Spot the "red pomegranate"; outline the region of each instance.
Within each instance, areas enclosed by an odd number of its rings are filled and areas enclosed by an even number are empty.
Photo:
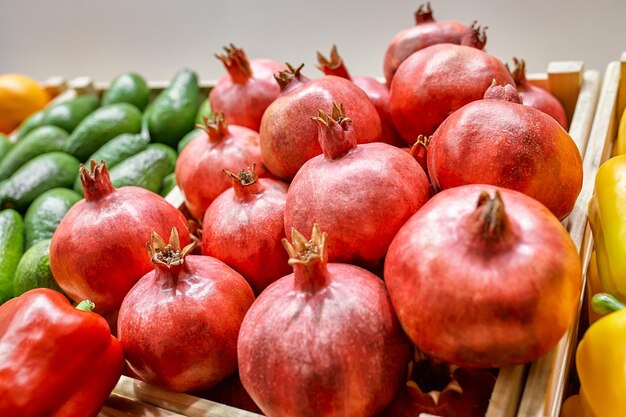
[[[372,77],[367,77],[351,76],[348,71],[342,59],[338,53],[336,45],[333,45],[328,59],[321,54],[317,52],[318,68],[327,75],[335,75],[350,80],[364,91],[368,96],[374,105],[380,118],[382,131],[381,137],[381,141],[392,145],[400,147],[405,145],[404,141],[396,130],[391,117],[390,108],[390,94],[388,88]]]
[[[395,126],[406,141],[412,145],[419,134],[429,137],[448,116],[469,102],[481,99],[494,78],[498,84],[513,84],[513,81],[505,65],[496,58],[478,49],[466,46],[449,44],[439,44],[418,51],[405,60],[398,69],[391,86],[391,113]]]
[[[188,255],[195,243],[185,246],[182,251],[177,231],[173,228],[167,245],[158,234],[153,233],[147,248],[155,269],[144,276],[129,292],[121,306],[118,321],[118,334],[128,366],[140,379],[172,391],[191,391],[209,388],[235,371],[237,367],[236,349],[238,333],[245,314],[254,301],[253,292],[242,276],[222,262],[211,257]]]
[[[390,402],[398,389],[402,380],[409,352],[409,347],[402,333],[386,293],[383,281],[371,273],[353,265],[327,263],[325,250],[326,234],[321,234],[319,227],[314,226],[310,242],[296,231],[292,231],[292,244],[284,240],[294,272],[270,285],[253,304],[243,321],[238,342],[238,358],[242,383],[255,402],[268,417],[307,417],[314,416],[337,417],[373,417]]]
[[[342,102],[354,121],[356,133],[359,143],[368,143],[380,140],[381,134],[381,122],[375,108],[363,90],[350,81],[336,76],[325,76],[290,89],[288,93],[282,95],[267,108],[261,124],[261,150],[265,164],[269,171],[277,177],[289,181],[306,161],[322,153],[317,136],[317,127],[309,120],[318,108],[330,108],[333,102]]]
[[[490,184],[520,191],[540,201],[561,220],[571,212],[582,186],[582,159],[573,140],[552,117],[534,108],[520,104],[518,96],[516,101],[485,99],[468,104],[448,117],[436,131],[428,148],[428,170],[432,183],[438,191],[466,184]],[[513,86],[504,87],[492,86],[487,91],[486,96],[502,96],[517,95]]]
[[[462,368],[429,358],[416,349],[414,360],[409,362],[407,383],[400,390],[390,405],[377,417],[415,417],[423,413],[437,416],[454,417],[484,417],[487,410],[496,379],[488,370]]]
[[[145,238],[154,230],[160,233],[167,233],[172,226],[181,230],[181,242],[186,245],[189,241],[186,218],[180,212],[159,195],[142,188],[129,186],[115,189],[111,183],[105,161],[99,166],[92,160],[91,172],[81,164],[80,173],[85,198],[74,205],[63,218],[52,237],[50,249],[50,268],[58,284],[68,296],[77,302],[87,299],[95,303],[97,313],[114,316],[126,294],[141,277],[154,267],[145,253]]]
[[[241,273],[251,286],[257,295],[269,284],[289,273],[288,258],[280,242],[284,235],[284,214],[288,185],[282,182],[270,179],[257,179],[254,163],[249,171],[240,170],[238,175],[225,170],[232,183],[232,188],[228,189],[218,196],[206,211],[204,218],[202,249],[203,254],[217,258]]]
[[[384,278],[393,304],[403,328],[413,343],[427,355],[462,366],[474,368],[494,368],[529,362],[544,354],[556,344],[574,319],[581,289],[581,264],[576,248],[566,230],[552,213],[537,201],[516,191],[480,184],[451,188],[436,195],[403,226],[391,243],[385,262]]]
[[[526,76],[525,61],[522,59],[513,58],[515,67],[511,73],[520,96],[524,105],[533,107],[546,113],[553,117],[563,128],[567,130],[568,126],[567,116],[563,107],[559,101],[551,94],[546,90],[531,84],[527,81]]]
[[[369,268],[376,268],[386,252],[389,244],[399,229],[413,213],[428,200],[429,181],[420,166],[407,152],[384,143],[357,145],[359,130],[351,125],[352,120],[345,115],[342,106],[338,107],[333,104],[332,115],[328,116],[324,111],[318,109],[318,116],[313,118],[317,123],[319,131],[319,142],[324,153],[307,161],[296,175],[288,191],[285,212],[285,228],[286,234],[292,228],[303,230],[311,228],[314,223],[334,232],[328,248],[330,261],[360,264]]]
[[[430,3],[420,5],[415,14],[415,26],[401,31],[395,35],[386,50],[384,61],[384,73],[389,87],[400,64],[412,54],[417,51],[436,44],[460,44],[467,35],[480,41],[474,46],[482,50],[486,42],[485,31],[473,23],[470,27],[457,21],[435,22]]]
[[[228,73],[219,80],[209,94],[210,105],[213,112],[224,113],[226,119],[230,124],[247,127],[258,132],[260,127],[261,119],[266,108],[278,97],[280,90],[274,79],[274,74],[285,69],[284,65],[277,62],[265,59],[248,60],[244,51],[232,44],[224,48],[225,53],[215,55],[224,65]]]
[[[255,162],[258,166],[259,176],[265,174],[259,143],[259,134],[251,129],[240,126],[227,124],[223,114],[213,114],[211,120],[205,119],[205,127],[189,143],[180,154],[177,160],[175,170],[176,181],[184,196],[186,206],[195,219],[202,219],[206,210],[214,199],[231,186],[230,179],[223,174],[224,169],[235,171],[243,166],[248,166]]]

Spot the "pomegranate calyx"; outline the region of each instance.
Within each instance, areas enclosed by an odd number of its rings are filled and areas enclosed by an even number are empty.
[[[434,22],[433,14],[430,2],[425,3],[427,4],[421,4],[416,11],[414,15],[416,26],[423,23]]]
[[[232,43],[228,46],[223,47],[225,54],[215,54],[216,58],[223,62],[233,82],[239,84],[244,84],[253,76],[249,61],[243,49],[237,47]]]
[[[483,238],[487,241],[500,240],[505,233],[508,223],[508,219],[505,211],[505,207],[499,191],[496,191],[494,197],[491,197],[488,192],[484,191],[480,194],[476,209],[473,216],[477,223],[478,228]]]
[[[290,83],[294,80],[299,80],[304,77],[301,75],[301,71],[304,66],[304,62],[296,68],[290,64],[286,62],[287,70],[281,71],[274,75],[275,80],[276,80],[280,87],[281,91],[284,91]]]
[[[442,394],[447,391],[454,391],[462,395],[463,390],[455,375],[456,370],[460,368],[456,365],[443,362],[427,356],[417,349],[415,349],[414,359],[408,363],[408,378],[406,385],[409,394],[415,398],[419,398],[423,396],[430,397],[434,405],[438,405]]]
[[[343,104],[337,106],[334,102],[330,116],[321,109],[317,109],[317,116],[313,116],[311,119],[318,123],[318,137],[324,156],[330,159],[336,159],[344,155],[352,149],[356,148],[357,144],[356,138],[349,130],[349,125],[352,121],[349,117],[345,116]]]
[[[341,57],[338,53],[336,45],[333,45],[330,53],[329,58],[327,58],[319,52],[317,52],[318,67],[324,74],[338,76],[346,79],[351,80],[351,77],[345,66]]]
[[[427,149],[433,136],[418,135],[418,137],[416,141],[412,146],[410,150],[410,153],[417,159],[418,154],[419,155]]]
[[[477,21],[473,21],[470,26],[470,30],[464,35],[461,41],[461,45],[466,46],[477,48],[483,50],[487,42],[486,30],[490,27],[486,26],[482,27],[483,26],[478,25]]]
[[[327,234],[321,232],[318,225],[314,224],[310,240],[308,240],[298,231],[292,227],[291,232],[292,243],[285,238],[281,241],[289,256],[289,264],[294,268],[294,284],[297,289],[304,292],[314,292],[326,286],[329,280],[328,271],[326,265],[326,250]]]
[[[253,163],[251,169],[250,167],[246,170],[242,169],[236,174],[224,169],[223,171],[231,180],[233,188],[237,197],[241,199],[245,199],[252,195],[260,194],[263,190],[263,188],[259,181],[256,172],[256,163]]]
[[[88,169],[82,164],[80,165],[79,174],[84,192],[85,200],[90,201],[95,201],[114,191],[115,189],[111,182],[106,164],[106,163],[103,159],[99,166],[96,161],[91,160],[90,165],[90,169]]]
[[[517,86],[523,85],[527,84],[526,73],[525,60],[513,56],[513,60],[514,66],[511,71],[507,63],[506,66],[514,81]]]
[[[209,139],[213,142],[220,142],[228,133],[228,124],[226,123],[224,113],[216,113],[208,117],[203,115],[204,124],[199,124],[195,126],[205,131],[208,135]]]
[[[497,85],[496,79],[493,79],[492,84],[488,87],[483,96],[483,99],[508,101],[509,102],[519,104],[523,104],[521,97],[518,92],[516,88],[512,85],[508,84],[501,86]]]
[[[152,232],[151,239],[146,245],[152,262],[157,266],[163,266],[170,270],[173,267],[183,265],[185,256],[186,256],[196,247],[196,241],[193,241],[181,250],[179,235],[177,229],[173,227],[170,235],[169,242],[166,244],[162,237],[158,235],[155,231]]]

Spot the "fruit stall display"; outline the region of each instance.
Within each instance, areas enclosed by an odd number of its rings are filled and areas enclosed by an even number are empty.
[[[483,50],[487,41],[485,28],[453,21],[435,22],[429,4],[415,12],[416,24],[392,38],[384,62],[385,81],[350,74],[336,46],[316,58],[324,76],[315,78],[313,69],[249,57],[232,43],[217,55],[227,73],[215,82],[199,81],[196,72],[183,68],[168,82],[146,82],[138,73],[123,73],[108,84],[82,79],[48,82],[45,89],[18,79],[41,96],[18,103],[3,127],[11,135],[0,138],[0,262],[0,339],[8,368],[0,373],[0,387],[15,382],[29,357],[46,348],[47,339],[33,336],[42,322],[50,328],[52,351],[30,375],[18,379],[25,385],[0,398],[0,414],[46,415],[54,410],[62,415],[251,416],[349,415],[357,417],[410,415],[511,417],[558,416],[579,331],[578,319],[585,300],[580,290],[592,253],[586,218],[600,159],[605,158],[608,135],[598,134],[606,109],[595,115],[600,75],[576,62],[553,62],[545,74],[525,74],[525,61],[514,59],[511,69]],[[45,401],[36,401],[32,386],[45,387],[45,373],[64,361],[63,337],[73,337],[72,364],[63,371]],[[62,385],[78,377],[88,362],[97,370],[86,383],[85,399]],[[606,75],[605,86],[619,77],[615,64]],[[599,106],[609,106],[605,90]],[[59,316],[70,333],[61,332]]]

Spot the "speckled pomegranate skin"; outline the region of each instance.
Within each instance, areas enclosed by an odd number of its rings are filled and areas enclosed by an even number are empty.
[[[258,298],[248,312],[242,325],[238,343],[238,353],[241,381],[250,395],[268,417],[373,417],[391,401],[403,379],[410,347],[401,331],[385,290],[384,284],[378,277],[358,267],[345,264],[328,264],[328,285],[315,292],[304,292],[296,289],[293,273],[270,285]]]
[[[437,129],[428,147],[428,170],[432,183],[438,191],[466,184],[489,184],[508,188],[522,192],[538,200],[551,210],[559,219],[565,218],[572,210],[582,186],[582,159],[573,140],[552,117],[534,108],[501,100],[480,100],[467,105],[453,114]]]
[[[120,309],[118,321],[118,336],[123,347],[127,363],[135,374],[146,382],[174,391],[192,391],[206,389],[233,373],[237,367],[236,348],[238,334],[244,315],[254,300],[253,291],[242,276],[222,262],[211,257],[190,255],[185,258],[183,268],[177,275],[157,268],[144,276],[130,291]]]
[[[412,145],[419,134],[427,136],[432,135],[440,124],[452,113],[468,103],[482,98],[485,91],[495,78],[497,85],[515,84],[505,65],[496,58],[474,47],[449,44],[439,44],[420,50],[409,57],[400,65],[391,85],[391,113],[395,126],[408,144]]]

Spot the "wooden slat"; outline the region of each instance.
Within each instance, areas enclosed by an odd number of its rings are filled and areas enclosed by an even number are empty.
[[[617,95],[617,82],[619,78],[619,63],[612,63],[607,70],[591,131],[583,162],[584,179],[582,189],[573,212],[568,223],[571,236],[580,253],[584,271],[586,271],[591,251],[591,243],[587,223],[587,205],[593,193],[596,172],[601,162],[609,156],[612,137],[608,138],[609,131],[614,131],[615,117],[607,112],[614,112]],[[578,315],[576,321],[553,350],[532,364],[520,405],[518,417],[558,417],[563,397],[566,380],[576,344],[576,338],[579,314]],[[578,310],[579,313],[585,294],[581,293]]]
[[[119,396],[135,399],[154,406],[190,417],[259,417],[260,415],[189,395],[181,393],[173,393],[128,377],[122,376],[114,390],[113,393]]]
[[[113,417],[143,416],[150,417],[185,417],[184,415],[147,404],[135,399],[128,398],[114,394],[112,394],[108,399],[100,413],[102,416]]]
[[[624,51],[621,56],[621,73],[622,75],[620,79],[619,87],[619,91],[617,113],[618,117],[622,117],[621,116],[626,108],[626,51]]]
[[[581,87],[583,80],[583,63],[579,61],[560,61],[558,62],[551,62],[548,67],[548,89],[562,104],[565,110],[568,120],[572,120],[576,105],[579,91],[577,87]]]
[[[516,415],[520,399],[524,385],[526,369],[526,365],[519,365],[510,367],[500,368],[494,389],[491,397],[489,406],[485,417],[507,417]]]

